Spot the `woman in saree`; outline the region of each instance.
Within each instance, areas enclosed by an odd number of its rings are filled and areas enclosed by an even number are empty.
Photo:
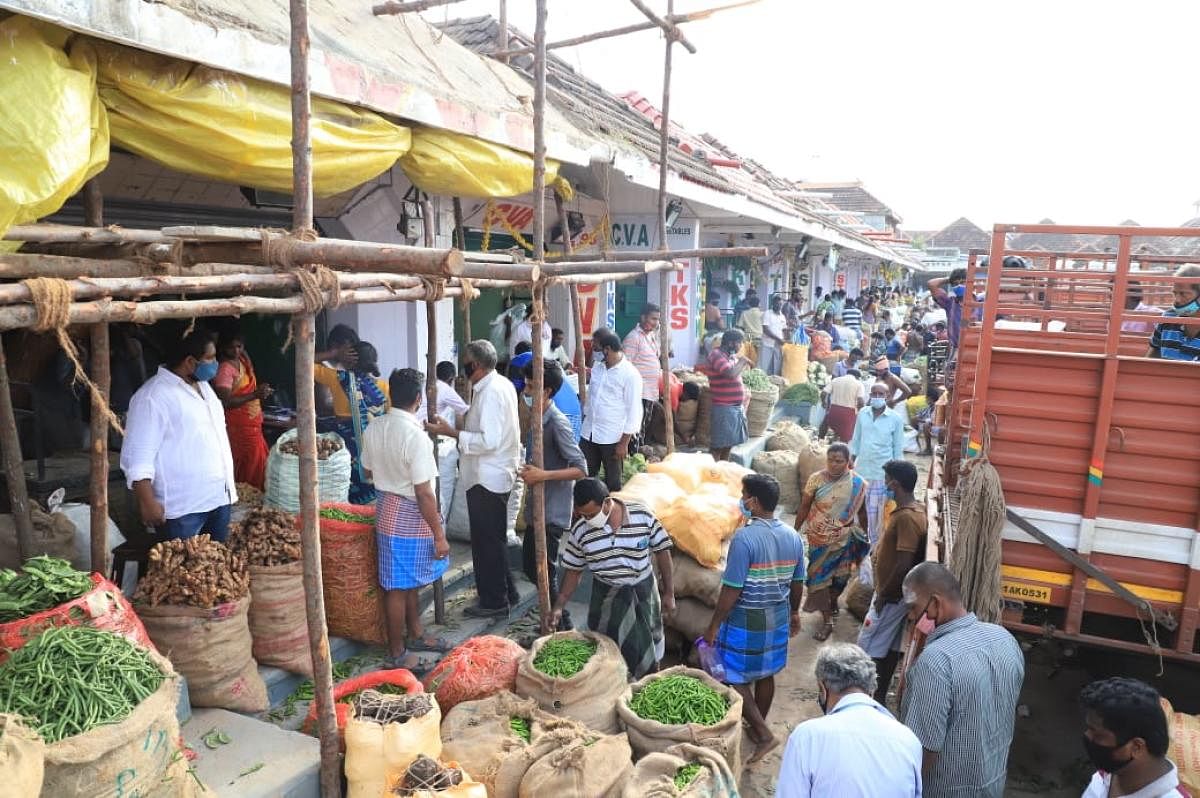
[[[807,588],[804,611],[822,613],[822,624],[813,635],[814,640],[824,641],[832,634],[839,598],[849,581],[851,569],[868,553],[869,547],[864,530],[867,525],[865,505],[867,482],[850,470],[850,450],[843,442],[828,446],[826,468],[813,474],[806,484],[797,517],[801,524],[800,533],[806,538],[808,547]]]
[[[321,362],[314,366],[314,379],[317,384],[328,388],[332,394],[336,420],[333,426],[345,443],[352,459],[351,483],[349,501],[354,504],[369,504],[375,500],[375,490],[362,465],[361,456],[363,434],[371,420],[386,413],[390,405],[388,385],[381,377],[377,362],[378,356],[374,346],[364,340],[353,345],[354,365],[349,368],[334,368]]]
[[[264,488],[268,450],[263,433],[262,401],[272,395],[272,388],[267,383],[258,383],[252,362],[245,352],[243,335],[238,330],[229,330],[219,338],[218,353],[220,361],[217,374],[212,383],[213,389],[224,405],[228,437],[232,453],[236,482],[248,484],[260,490]]]

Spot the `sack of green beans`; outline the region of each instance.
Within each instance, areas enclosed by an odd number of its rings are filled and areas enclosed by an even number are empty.
[[[168,660],[112,633],[85,627],[55,627],[34,638],[0,667],[0,712],[17,712],[29,719],[46,744],[43,796],[87,795],[102,798],[135,795],[159,798],[188,798],[202,791],[179,748],[179,727],[176,713],[181,681]]]
[[[0,782],[10,794],[17,796],[37,796],[41,794],[44,778],[45,744],[37,733],[26,725],[22,717],[14,714],[0,713]]]
[[[650,754],[638,760],[631,777],[626,784],[622,798],[739,798],[737,780],[724,757],[709,749],[686,743],[671,746],[664,752]]]
[[[590,729],[608,734],[617,732],[621,729],[615,707],[628,682],[628,669],[617,645],[606,636],[584,631],[568,631],[553,634],[536,640],[518,668],[515,690],[518,695],[535,700],[541,709],[553,715],[577,721]]]
[[[675,666],[645,677],[629,686],[616,708],[628,735],[630,743],[637,758],[656,752],[662,752],[679,743],[689,743],[710,749],[723,756],[737,777],[741,773],[742,699],[736,690],[715,680],[704,671],[683,666]]]
[[[625,734],[606,735],[591,732],[555,746],[530,767],[522,779],[518,798],[542,798],[564,796],[575,798],[614,798],[621,795],[633,769],[631,746]]]
[[[521,698],[510,692],[505,691],[484,699],[459,703],[445,715],[441,729],[443,758],[456,762],[485,786],[490,798],[518,798],[521,781],[531,766],[550,751],[584,734],[586,730],[572,721],[556,718],[540,710],[535,701]]]

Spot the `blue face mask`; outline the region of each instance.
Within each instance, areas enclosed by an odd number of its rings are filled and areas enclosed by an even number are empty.
[[[526,394],[522,394],[522,398],[526,406],[532,408],[533,406],[533,396]]]
[[[964,299],[965,293],[965,285],[958,285],[954,286],[952,290],[955,297],[960,301]]]
[[[1179,316],[1193,316],[1200,312],[1200,297],[1198,297],[1184,305],[1175,305],[1174,307],[1175,313]]]
[[[752,517],[752,513],[746,504],[745,499],[739,499],[739,508],[744,518],[748,518]]]
[[[872,397],[870,401],[871,407],[876,410],[881,410],[885,408],[887,402],[886,398],[878,397]]]
[[[199,361],[193,372],[193,378],[199,382],[207,382],[212,380],[217,374],[219,366],[217,360],[211,361]]]

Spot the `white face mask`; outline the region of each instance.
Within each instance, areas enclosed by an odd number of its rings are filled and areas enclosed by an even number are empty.
[[[585,519],[585,522],[590,528],[598,530],[604,529],[607,524],[611,512],[604,510],[604,505],[602,502],[600,511],[596,514]]]

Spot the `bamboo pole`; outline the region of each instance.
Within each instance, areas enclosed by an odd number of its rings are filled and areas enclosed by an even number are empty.
[[[434,422],[437,417],[437,334],[436,302],[427,298],[425,302],[427,342],[426,367],[426,389],[427,421]],[[435,243],[434,213],[431,202],[426,198],[419,203],[422,210],[424,241],[425,247],[433,247]],[[445,624],[445,601],[444,580],[440,577],[433,583],[435,624]],[[439,469],[439,475],[435,480],[435,495],[440,506],[442,488]],[[438,453],[438,436],[431,433],[435,463],[440,463]]]
[[[587,370],[585,360],[585,353],[578,285],[572,282],[569,286],[571,306],[571,317],[575,342],[574,353],[574,360],[578,381],[578,393],[581,407],[586,408],[587,402]],[[571,256],[573,249],[573,243],[569,232],[568,219],[562,198],[555,192],[554,197],[556,210],[560,225],[564,231],[563,238],[564,255]]]
[[[768,253],[767,247],[713,247],[678,250],[663,249],[651,252],[625,250],[621,251],[609,251],[600,253],[598,262],[646,261],[701,258],[766,257]],[[558,264],[565,263],[596,262],[598,256],[594,253],[580,253],[554,257],[548,260],[545,266],[547,270]]]
[[[698,51],[686,38],[678,27],[667,19],[658,16],[641,0],[630,0],[630,2],[650,20],[664,30],[668,44],[676,40],[690,53],[694,54]],[[668,17],[672,16],[673,0],[668,0]],[[665,109],[663,115],[663,128],[667,126],[667,117]]]
[[[499,0],[497,47],[499,51],[504,51],[508,49],[509,43],[509,30],[507,10],[507,0]],[[502,63],[509,63],[509,58],[502,52],[496,54],[496,56]],[[528,52],[532,52],[532,47]]]
[[[323,798],[341,798],[340,746],[333,697],[333,676],[324,605],[320,539],[318,523],[316,418],[314,389],[315,319],[313,313],[305,309],[293,317],[297,406],[297,436],[299,460],[300,515],[306,614],[313,670],[315,704],[320,736],[320,785]],[[297,233],[313,229],[312,145],[311,138],[311,98],[308,65],[310,45],[307,0],[290,0],[291,43],[291,104],[293,187],[293,231]],[[341,263],[339,258],[315,260],[319,263]]]
[[[676,28],[666,29],[660,135],[659,183],[657,201],[657,220],[659,228],[659,245],[664,250],[669,250],[666,221],[668,163],[670,142],[669,131],[670,91],[673,46],[675,38],[685,43]],[[660,298],[662,310],[659,323],[660,359],[662,374],[662,387],[661,394],[664,417],[664,437],[668,455],[675,451],[674,420],[674,410],[671,399],[670,382],[670,353],[671,349],[670,332],[670,277],[666,271],[660,274]],[[669,14],[673,12],[674,0],[667,0]],[[637,6],[642,7],[640,0],[630,0]]]
[[[108,547],[107,533],[109,500],[108,493],[109,469],[108,438],[108,415],[106,411],[111,389],[110,344],[110,331],[107,323],[99,323],[90,327],[91,368],[90,377],[97,390],[90,394],[91,409],[90,428],[91,439],[89,493],[90,517],[90,562],[92,571],[107,575]],[[97,179],[93,178],[84,185],[84,208],[86,225],[98,227],[103,224],[103,199]]]
[[[39,553],[36,547],[23,461],[11,395],[5,352],[2,340],[0,340],[0,451],[3,455],[5,478],[8,488],[12,515],[16,533],[19,558],[22,562]]]
[[[385,15],[394,15],[406,13],[424,11],[432,8],[454,4],[464,0],[412,0],[408,2],[399,2],[395,0],[388,1],[374,5],[372,10],[374,15],[380,16]]]
[[[653,272],[677,270],[682,267],[671,260],[638,260],[614,261],[594,260],[596,261],[547,263],[540,268],[541,274],[547,277],[553,277],[596,274],[628,273],[632,275],[639,275]]]
[[[534,184],[533,195],[534,213],[533,232],[535,261],[543,261],[545,254],[545,163],[546,155],[545,136],[546,72],[546,0],[536,0],[534,110]],[[531,437],[531,462],[538,469],[544,468],[544,434],[543,419],[545,411],[543,326],[545,322],[545,283],[539,282],[533,287],[532,370],[533,416],[530,423]],[[532,488],[532,512],[540,625],[544,635],[552,631],[550,622],[552,603],[547,552],[545,503],[545,484],[539,480]],[[564,236],[569,235],[569,230],[564,228]]]

